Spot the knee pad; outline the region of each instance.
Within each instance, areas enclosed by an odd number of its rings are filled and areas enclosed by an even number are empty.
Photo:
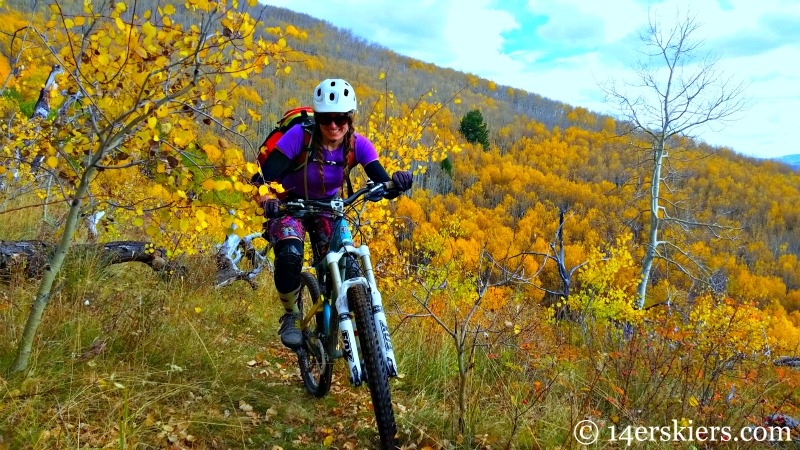
[[[302,269],[303,259],[303,241],[296,239],[288,239],[277,242],[275,246],[275,261],[274,278],[276,289],[281,293],[287,293],[296,290],[300,284],[300,274]]]

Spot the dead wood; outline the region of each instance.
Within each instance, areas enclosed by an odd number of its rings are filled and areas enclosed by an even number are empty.
[[[153,247],[149,242],[135,241],[115,241],[102,244],[80,244],[75,246],[76,252],[97,252],[102,265],[108,265],[132,262],[140,262],[161,273],[182,273],[186,271],[185,267],[168,259],[166,255],[166,250]],[[28,279],[39,278],[47,268],[47,264],[56,245],[37,240],[26,240],[22,241],[0,241],[0,278],[7,280],[14,274],[19,274]]]

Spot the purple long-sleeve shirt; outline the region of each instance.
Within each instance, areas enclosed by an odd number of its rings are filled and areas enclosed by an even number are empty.
[[[344,183],[344,143],[334,151],[323,150],[323,156],[324,162],[319,162],[316,151],[306,166],[299,170],[287,173],[279,181],[285,189],[298,196],[313,199],[328,198],[334,196]],[[286,132],[276,144],[276,149],[293,161],[304,151],[304,131],[301,125],[296,125]],[[354,133],[355,137],[354,153],[355,163],[364,166],[378,159],[378,154],[373,144],[366,138],[358,133]],[[305,192],[305,185],[307,181],[308,193]],[[307,173],[307,180],[303,181]]]

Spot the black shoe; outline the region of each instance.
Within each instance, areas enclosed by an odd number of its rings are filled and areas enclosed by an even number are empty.
[[[297,349],[301,347],[302,341],[302,336],[301,331],[297,328],[296,321],[297,319],[294,313],[286,313],[279,319],[280,327],[279,332],[281,340],[284,346],[293,349]]]

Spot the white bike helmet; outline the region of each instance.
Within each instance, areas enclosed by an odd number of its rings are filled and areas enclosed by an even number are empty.
[[[313,111],[323,113],[335,112],[346,113],[357,110],[356,94],[352,86],[346,81],[342,79],[325,79],[315,88],[313,102]]]

